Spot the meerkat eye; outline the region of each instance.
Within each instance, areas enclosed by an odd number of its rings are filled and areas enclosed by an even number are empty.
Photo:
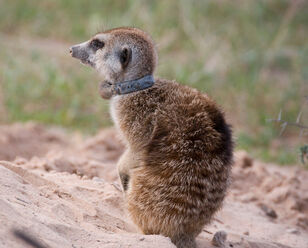
[[[103,48],[105,44],[104,43],[104,42],[97,39],[93,39],[95,40],[92,40],[90,44],[93,49],[97,50]]]

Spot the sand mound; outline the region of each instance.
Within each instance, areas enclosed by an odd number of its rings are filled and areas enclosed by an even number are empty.
[[[14,124],[10,126],[0,126],[0,160],[6,160],[10,161],[14,159],[18,156],[26,158],[30,158],[35,155],[38,156],[44,155],[48,150],[56,149],[60,147],[64,147],[68,144],[67,140],[68,140],[63,131],[59,129],[46,129],[41,125],[33,123],[29,123],[25,124]]]
[[[114,129],[103,130],[94,137],[86,138],[73,134],[69,135],[60,129],[52,129],[33,124],[0,126],[0,160],[7,160],[0,162],[0,221],[2,225],[0,229],[0,247],[35,247],[26,244],[21,238],[25,235],[44,247],[90,247],[175,247],[168,238],[157,235],[146,236],[139,233],[135,226],[131,223],[125,210],[122,194],[117,176],[115,164],[124,149]],[[198,247],[213,247],[211,240],[217,231],[224,230],[228,235],[224,247],[308,247],[308,172],[298,168],[283,168],[254,161],[244,152],[238,152],[233,172],[233,183],[223,208],[211,225],[207,226],[197,239]]]

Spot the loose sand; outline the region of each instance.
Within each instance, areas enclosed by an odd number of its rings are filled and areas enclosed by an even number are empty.
[[[69,134],[60,129],[48,128],[37,124],[30,123],[0,126],[0,161],[0,200],[0,247],[32,247],[13,234],[17,232],[31,237],[43,247],[57,248],[62,247],[88,248],[101,247],[157,247],[162,248],[175,247],[168,238],[157,235],[146,236],[141,234],[131,222],[125,210],[122,194],[116,170],[116,162],[124,148],[113,129],[105,129],[93,137],[87,138],[74,134]],[[233,170],[233,181],[223,208],[218,213],[211,225],[205,227],[203,232],[197,237],[198,247],[215,247],[210,243],[215,232],[223,230],[227,233],[226,247],[241,247],[262,248],[289,247],[308,248],[308,171],[298,167],[281,167],[252,160],[245,151],[236,152],[235,164]]]

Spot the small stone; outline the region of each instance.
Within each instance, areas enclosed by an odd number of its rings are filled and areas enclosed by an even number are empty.
[[[83,175],[82,178],[82,180],[89,180],[89,177],[87,175]]]
[[[92,180],[96,182],[100,182],[103,183],[104,181],[104,179],[100,178],[95,176],[95,177],[92,178]]]
[[[244,203],[256,201],[257,199],[257,198],[254,193],[250,192],[249,193],[242,195],[239,196],[239,200]]]
[[[259,205],[260,207],[266,215],[270,217],[275,219],[276,217],[277,219],[277,215],[274,209],[271,208],[262,203]]]
[[[252,167],[253,163],[253,160],[246,151],[239,151],[235,154],[236,160],[236,164],[237,164],[242,168],[247,168]]]
[[[215,233],[212,240],[212,244],[217,247],[225,247],[225,243],[227,239],[227,233],[224,231],[219,231]]]
[[[249,231],[246,231],[242,234],[249,236]]]
[[[144,236],[143,238],[142,236],[139,240],[141,241],[145,240]]]
[[[297,229],[293,228],[289,228],[285,231],[292,234],[299,234],[299,231]]]

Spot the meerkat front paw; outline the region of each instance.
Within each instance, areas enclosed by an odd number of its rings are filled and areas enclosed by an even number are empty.
[[[129,184],[130,182],[131,176],[133,172],[132,170],[137,167],[138,167],[138,163],[136,158],[135,157],[134,153],[132,153],[128,148],[122,155],[117,164],[118,172],[121,182],[124,191],[125,193],[128,189]]]
[[[112,84],[108,82],[103,81],[105,82],[100,82],[99,85],[99,92],[100,96],[104,99],[109,99],[111,98],[113,94],[112,89]]]

